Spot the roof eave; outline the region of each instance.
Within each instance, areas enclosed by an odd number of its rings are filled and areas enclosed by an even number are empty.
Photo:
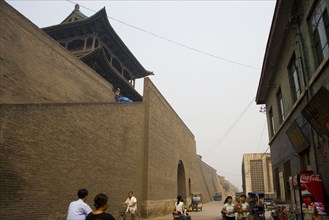
[[[80,58],[80,59],[88,65],[88,61],[91,60],[98,63],[100,67],[101,66],[104,67],[105,72],[109,73],[112,72],[112,80],[113,80],[121,85],[122,94],[124,91],[131,95],[128,96],[134,101],[140,101],[142,100],[142,96],[124,79],[119,74],[113,73],[109,64],[106,57],[104,49],[100,46],[99,48]],[[94,60],[94,57],[98,58]],[[98,74],[102,75],[101,73]],[[105,80],[107,80],[106,77]],[[97,72],[95,69],[94,70]]]
[[[142,78],[151,75],[155,75],[151,72],[146,70],[133,54],[124,43],[112,27],[108,19],[106,12],[105,7],[93,15],[88,18],[81,20],[73,22],[50,26],[41,29],[50,34],[53,32],[64,29],[69,28],[76,25],[82,25],[87,24],[94,21],[98,19],[102,20],[103,22],[102,23],[106,26],[100,31],[106,31],[111,33],[115,40],[117,45],[122,49],[122,53],[124,57],[129,58],[129,59],[131,63],[136,69],[136,74],[135,78]]]
[[[256,104],[265,104],[268,90],[269,87],[271,87],[270,82],[277,63],[280,58],[279,54],[280,54],[288,24],[289,20],[289,15],[291,11],[293,5],[295,1],[294,0],[288,1],[278,0],[276,4],[273,18],[270,31],[265,53],[263,61],[263,64],[259,83],[257,91],[256,100]]]

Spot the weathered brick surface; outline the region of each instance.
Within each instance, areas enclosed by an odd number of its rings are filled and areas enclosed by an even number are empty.
[[[143,139],[143,131],[140,126],[143,122],[143,107],[141,103],[127,104],[115,104],[108,104],[54,105],[2,105],[0,110],[1,116],[1,164],[0,171],[1,179],[0,184],[1,192],[0,207],[3,219],[51,219],[50,216],[57,212],[65,215],[68,203],[76,197],[77,190],[82,187],[86,187],[90,192],[89,203],[92,207],[92,199],[98,192],[104,192],[110,196],[110,211],[118,212],[118,204],[124,200],[128,191],[133,190],[138,198],[141,198],[142,185]]]
[[[0,169],[1,209],[6,213],[11,213],[19,206],[19,211],[12,219],[25,217],[25,219],[55,219],[59,216],[64,216],[69,202],[74,199],[77,189],[85,187],[90,190],[89,204],[94,195],[100,192],[106,192],[110,197],[110,212],[118,213],[118,204],[124,200],[127,191],[133,190],[139,201],[141,212],[147,216],[157,216],[171,211],[177,194],[178,161],[183,161],[185,171],[186,195],[189,197],[188,180],[191,180],[191,192],[202,192],[204,202],[210,201],[211,194],[215,191],[212,180],[207,185],[210,170],[214,175],[215,171],[204,164],[196,157],[194,136],[167,105],[162,105],[162,95],[149,87],[154,96],[150,102],[124,104],[120,103],[100,104],[50,104],[28,105],[1,105],[0,111],[1,119],[1,165]],[[158,116],[149,121],[149,129],[145,129],[145,123],[152,114],[147,106],[153,106],[152,112],[161,109]],[[149,80],[145,85],[151,85]]]
[[[148,155],[147,165],[147,183],[144,187],[144,192],[147,199],[147,215],[150,216],[168,211],[167,206],[158,206],[165,201],[176,198],[178,193],[178,187],[177,178],[179,161],[183,162],[185,173],[185,184],[186,182],[185,194],[189,197],[188,193],[189,191],[188,186],[189,178],[191,181],[191,191],[203,193],[205,197],[205,202],[210,200],[204,181],[201,168],[196,153],[196,145],[194,136],[156,88],[150,80],[146,79],[144,85],[145,121],[145,132],[149,131],[145,136],[145,141],[147,146],[145,154]],[[172,204],[169,209],[172,212]]]
[[[1,50],[0,57],[1,72],[0,77],[0,92],[1,96],[0,103],[43,103],[58,102],[62,103],[71,102],[109,102],[114,101],[114,96],[111,85],[85,64],[62,47],[41,30],[25,18],[3,1],[0,1],[0,46]]]
[[[215,171],[200,161],[196,154],[195,137],[148,78],[144,80],[144,101],[139,103],[113,103],[112,86],[84,64],[65,50],[3,1],[0,0],[1,43],[0,128],[0,201],[1,218],[8,220],[24,219],[29,220],[61,220],[65,218],[69,202],[76,199],[76,193],[79,188],[85,187],[91,192],[87,202],[92,206],[92,199],[98,193],[103,192],[110,196],[110,212],[117,216],[120,203],[124,201],[129,190],[133,191],[138,200],[139,211],[145,216],[157,216],[172,211],[177,194],[183,192],[189,197],[189,192],[199,192],[203,194],[204,202],[210,201],[216,187],[209,183],[209,171],[213,176]],[[179,175],[185,182],[185,188],[178,192]],[[185,172],[178,172],[179,161],[182,161]]]

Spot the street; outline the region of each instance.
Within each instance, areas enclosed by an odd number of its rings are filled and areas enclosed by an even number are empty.
[[[202,205],[204,206],[203,207],[202,211],[195,212],[189,212],[189,213],[191,216],[191,220],[222,220],[221,211],[222,208],[224,204],[223,205],[223,201],[213,201]],[[146,220],[172,220],[173,218],[171,214],[170,215],[162,216],[154,218],[150,218]],[[270,211],[267,210],[265,213],[265,219],[268,219],[270,216]]]
[[[221,212],[220,212],[223,206],[223,201],[214,201],[204,204],[203,203],[203,207],[202,211],[195,212],[189,212],[190,215],[192,220],[218,220],[222,219],[221,216]],[[169,215],[153,218],[148,219],[150,220],[171,220],[173,219],[171,214]]]

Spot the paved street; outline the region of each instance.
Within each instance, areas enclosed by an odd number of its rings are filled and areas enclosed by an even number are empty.
[[[203,209],[202,211],[194,212],[189,212],[190,215],[192,220],[220,220],[221,218],[220,210],[222,209],[223,205],[223,201],[217,201],[219,202],[214,201],[209,203],[203,204]],[[169,215],[148,219],[151,220],[171,220],[173,219],[171,214]]]
[[[194,212],[189,212],[190,215],[192,220],[222,220],[221,214],[220,212],[223,206],[223,201],[214,201],[209,203],[203,204],[203,209],[202,211]],[[150,220],[171,220],[173,219],[171,214],[169,215],[153,218],[147,219]],[[268,219],[269,216],[270,218],[270,211],[267,210],[265,214],[265,218]]]

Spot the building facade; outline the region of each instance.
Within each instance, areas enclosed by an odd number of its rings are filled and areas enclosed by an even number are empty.
[[[212,194],[219,189],[216,171],[205,164],[196,153],[196,142],[193,134],[176,113],[149,78],[144,77],[152,73],[146,71],[110,27],[104,9],[89,18],[86,17],[76,9],[62,24],[41,30],[4,1],[0,0],[0,13],[1,31],[0,46],[1,50],[0,59],[1,68],[0,91],[0,198],[1,218],[9,220],[65,219],[67,209],[70,202],[76,199],[77,189],[85,188],[89,190],[88,204],[93,208],[92,201],[94,196],[100,192],[109,195],[109,212],[115,216],[119,216],[120,203],[124,202],[128,191],[133,191],[138,200],[138,211],[145,218],[171,213],[177,194],[181,194],[189,203],[192,192],[200,192],[204,203],[212,200]],[[121,88],[122,94],[132,99],[132,103],[116,103],[113,90],[116,86]],[[143,97],[134,89],[134,79],[144,78]]]
[[[256,99],[257,104],[265,105],[266,109],[273,170],[275,192],[277,197],[283,201],[290,201],[294,200],[289,183],[289,177],[301,174],[305,172],[311,172],[321,175],[326,207],[328,212],[329,198],[329,148],[328,144],[329,124],[329,47],[329,18],[328,14],[329,4],[328,0],[306,1],[288,1],[278,0],[276,5],[263,63]]]
[[[243,189],[244,193],[248,194],[249,192],[253,192],[257,193],[262,192],[266,195],[271,196],[275,195],[274,194],[273,179],[272,170],[271,155],[268,153],[262,154],[264,153],[256,153],[252,154],[244,154],[242,162],[242,179]]]

